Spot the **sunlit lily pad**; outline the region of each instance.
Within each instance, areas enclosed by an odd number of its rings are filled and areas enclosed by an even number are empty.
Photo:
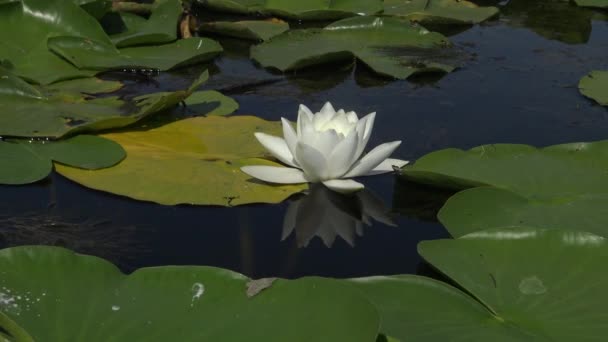
[[[378,332],[378,316],[373,305],[350,286],[336,280],[311,277],[294,280],[277,280],[250,298],[245,291],[254,283],[243,275],[223,269],[201,266],[175,266],[144,268],[127,275],[105,260],[90,256],[80,255],[61,248],[32,246],[0,250],[0,299],[0,309],[34,340],[54,342],[73,341],[246,341],[348,341],[359,342],[374,341]],[[19,331],[14,325],[2,325],[10,334]]]
[[[280,202],[293,194],[306,189],[307,185],[290,185],[278,186],[256,181],[241,171],[240,166],[258,164],[280,166],[275,163],[261,158],[265,156],[265,149],[254,139],[254,132],[259,131],[280,136],[281,128],[280,122],[271,122],[250,116],[238,116],[229,118],[210,116],[193,118],[179,121],[147,131],[106,134],[102,136],[122,144],[127,152],[127,158],[120,164],[112,168],[91,172],[63,166],[56,167],[58,172],[68,178],[88,187],[141,200],[155,202],[167,205],[187,204],[227,206],[259,202],[272,203]]]
[[[593,71],[588,75],[582,78],[579,83],[579,89],[582,94],[596,101],[601,105],[608,106],[608,71]]]
[[[99,169],[112,166],[120,162],[125,156],[125,152],[119,144],[104,138],[93,136],[82,135],[65,140],[54,142],[31,142],[26,140],[0,141],[0,184],[9,184],[14,185],[31,183],[46,178],[53,168],[53,161],[83,169]]]
[[[608,246],[603,238],[586,233],[520,227],[481,231],[456,240],[423,241],[419,246],[419,251],[425,259],[456,283],[463,291],[438,281],[416,276],[371,277],[352,280],[354,285],[361,289],[377,307],[382,317],[381,331],[402,341],[598,341],[608,333],[605,309],[608,299],[605,289],[608,284],[608,274],[599,271],[608,260]]]
[[[574,0],[574,1],[578,6],[589,7],[599,8],[608,9],[608,0]]]
[[[451,72],[455,67],[449,64],[455,59],[450,49],[450,42],[442,35],[411,24],[408,20],[393,18],[358,17],[340,20],[322,29],[305,29],[288,31],[262,44],[252,47],[251,56],[263,66],[284,71],[290,71],[330,62],[357,59],[379,74],[404,79],[416,73],[429,72]]]
[[[70,91],[81,85],[81,91],[105,92],[115,88],[119,85],[114,82],[99,82],[95,80],[79,80],[58,83],[49,87],[34,87],[30,85],[4,70],[0,68],[0,107],[0,136],[27,137],[49,137],[58,138],[68,134],[79,132],[121,127],[131,124],[148,115],[174,106],[188,97],[196,86],[201,84],[209,76],[205,72],[193,85],[191,89],[181,91],[157,93],[140,96],[130,100],[121,99],[117,97],[91,98],[89,93],[85,93]]]
[[[568,197],[557,197],[540,200],[529,199],[507,190],[490,187],[480,187],[462,191],[451,197],[440,211],[438,217],[441,222],[454,237],[458,237],[481,230],[490,228],[521,225],[557,229],[574,229],[593,233],[608,238],[608,194],[583,195]]]
[[[291,19],[306,20],[326,20],[337,19],[359,15],[369,15],[378,13],[382,11],[382,2],[379,0],[348,0],[336,1],[314,0],[302,0],[298,1],[286,0],[196,0],[206,7],[213,10],[241,14],[257,14],[274,15]]]
[[[474,24],[482,22],[496,15],[500,11],[495,7],[480,7],[471,2],[463,0],[384,0],[384,8],[383,15],[397,16],[406,18],[414,21],[428,23],[455,24]]]
[[[413,164],[403,168],[402,176],[413,181],[457,189],[463,189],[477,186],[490,185],[500,188],[510,190],[520,195],[531,199],[540,198],[561,198],[581,195],[608,194],[608,140],[588,143],[572,143],[539,148],[526,145],[508,144],[483,145],[467,151],[452,148],[433,152],[422,157]]]
[[[112,35],[110,38],[116,47],[124,47],[137,45],[169,43],[177,39],[177,31],[178,21],[182,11],[182,7],[179,0],[164,0],[155,8],[148,19],[142,17],[131,13],[119,13],[125,25],[127,30],[118,34]]]
[[[201,24],[200,29],[201,32],[208,32],[238,38],[259,41],[265,41],[277,35],[289,30],[289,24],[283,21],[255,21],[240,21],[230,22],[226,21],[208,22]]]

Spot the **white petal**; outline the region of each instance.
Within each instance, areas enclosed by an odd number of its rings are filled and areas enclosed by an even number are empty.
[[[263,133],[259,132],[255,132],[255,136],[260,143],[275,157],[282,162],[291,166],[297,166],[294,162],[293,156],[286,143],[284,139]]]
[[[360,183],[350,179],[334,179],[332,180],[324,181],[323,184],[330,189],[337,192],[341,193],[346,194],[361,190],[364,188],[364,185]]]
[[[322,153],[327,161],[330,156],[332,152],[336,147],[342,140],[336,131],[332,130],[321,132],[315,132],[314,139],[308,140],[300,140],[304,143],[315,148],[317,150]]]
[[[375,112],[369,114],[364,117],[357,123],[357,127],[356,129],[359,135],[359,140],[356,154],[355,159],[359,158],[363,152],[369,140],[374,123],[376,114]]]
[[[367,173],[362,176],[364,176],[380,174],[394,171],[393,167],[396,167],[401,168],[410,162],[398,159],[387,158],[381,163],[373,169]]]
[[[312,120],[314,116],[314,115],[310,109],[306,106],[302,104],[300,104],[299,108],[298,115],[305,115],[308,119]]]
[[[329,173],[329,177],[334,178],[341,178],[351,167],[355,160],[355,154],[357,147],[358,136],[356,131],[351,131],[348,136],[337,144],[329,156],[328,161]]]
[[[322,153],[313,147],[298,141],[296,148],[296,154],[298,157],[298,161],[307,179],[311,182],[317,182],[324,179],[327,179],[328,175],[328,167],[326,159]]]
[[[330,102],[326,102],[319,112],[315,115],[313,120],[314,126],[316,130],[320,130],[322,126],[326,124],[328,122],[335,116],[336,112]]]
[[[281,117],[284,138],[285,142],[291,153],[294,158],[294,162],[298,163],[297,158],[295,151],[298,139],[294,130],[290,123],[287,119]]]
[[[386,143],[380,145],[375,148],[362,158],[355,163],[349,172],[348,172],[343,176],[347,178],[360,176],[365,175],[388,158],[401,143],[401,141],[396,141],[392,142]]]
[[[355,123],[359,120],[357,115],[354,111],[350,111],[346,113],[346,116],[349,122],[351,123]]]
[[[245,173],[253,177],[270,183],[289,184],[306,183],[307,181],[302,171],[298,169],[293,168],[258,165],[253,165],[249,166],[244,166],[240,169]]]

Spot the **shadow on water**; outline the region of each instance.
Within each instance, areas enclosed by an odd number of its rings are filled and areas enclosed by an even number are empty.
[[[284,74],[261,69],[247,58],[248,43],[221,39],[227,53],[212,64],[144,77],[137,75],[107,74],[103,77],[126,79],[121,95],[134,96],[140,93],[184,89],[206,67],[210,68],[211,78],[201,89],[220,89],[237,100],[241,106],[235,115],[254,114],[273,121],[285,116],[294,121],[299,103],[303,103],[316,111],[329,99],[336,107],[356,111],[361,115],[374,111],[378,113],[369,148],[387,141],[403,140],[394,157],[412,160],[432,151],[450,147],[465,148],[488,143],[510,142],[541,146],[567,142],[606,139],[608,111],[580,95],[575,87],[579,79],[591,70],[608,68],[606,59],[608,28],[605,21],[605,12],[582,9],[561,1],[536,1],[512,0],[501,5],[501,15],[490,22],[449,33],[454,44],[469,56],[458,70],[446,75],[419,76],[405,82],[377,76],[360,64],[349,62]],[[336,195],[314,186],[307,196],[296,196],[278,205],[251,205],[232,208],[183,206],[171,207],[137,201],[84,188],[55,174],[48,181],[23,187],[0,186],[0,247],[33,244],[63,245],[79,252],[107,258],[128,272],[140,267],[172,264],[209,265],[232,269],[254,277],[296,277],[307,275],[350,277],[380,274],[415,273],[441,277],[423,263],[416,250],[418,241],[450,237],[436,219],[437,211],[452,193],[399,180],[390,175],[360,179],[369,190],[352,197]],[[147,128],[199,113],[172,111],[149,119]]]

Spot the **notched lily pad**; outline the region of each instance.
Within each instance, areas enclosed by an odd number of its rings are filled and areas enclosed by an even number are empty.
[[[200,25],[199,30],[202,32],[215,33],[221,35],[238,38],[257,41],[265,41],[288,30],[290,25],[286,22],[278,20],[257,20],[252,20],[250,21],[240,21],[230,22],[226,21],[206,22]]]
[[[422,157],[413,164],[404,167],[401,175],[409,180],[448,188],[459,189],[488,185],[512,191],[531,199],[562,198],[580,195],[608,194],[608,140],[595,142],[570,143],[539,148],[527,145],[511,144],[496,144],[479,146],[467,151],[452,148],[433,152]]]
[[[80,132],[122,127],[133,123],[148,115],[174,106],[185,99],[192,93],[193,89],[173,92],[156,93],[139,96],[129,100],[124,100],[114,96],[101,98],[91,98],[89,91],[98,92],[104,92],[111,91],[118,87],[120,83],[90,79],[76,80],[58,83],[47,87],[33,87],[15,76],[0,68],[0,136],[25,137],[46,137],[59,138],[65,135]],[[194,82],[193,87],[197,87],[209,75],[205,72],[200,79]],[[80,87],[78,92],[73,90]]]
[[[425,72],[450,72],[456,68],[449,63],[454,61],[454,51],[448,39],[439,33],[431,32],[406,20],[395,18],[359,17],[341,20],[321,29],[306,29],[289,31],[251,48],[251,56],[264,67],[274,68],[283,71],[290,71],[330,62],[357,59],[379,74],[400,79],[404,79],[414,74]]]
[[[321,342],[340,341],[363,342],[374,340],[378,332],[379,319],[374,306],[354,289],[338,280],[310,277],[293,280],[277,280],[273,285],[252,298],[246,296],[244,289],[249,279],[238,273],[218,268],[201,266],[175,266],[144,268],[127,275],[105,260],[95,257],[76,254],[63,248],[40,246],[28,246],[0,250],[0,268],[2,275],[0,282],[0,310],[17,324],[5,325],[0,315],[0,327],[14,336],[20,333],[30,338],[21,341],[141,341],[235,341],[304,342],[313,340]]]
[[[594,100],[600,104],[604,106],[608,106],[608,71],[594,71],[581,79],[578,86],[581,93],[586,96]]]
[[[0,184],[18,185],[32,183],[46,178],[53,168],[53,161],[78,168],[91,170],[104,168],[113,166],[125,158],[125,151],[120,145],[110,140],[95,136],[80,135],[66,140],[51,142],[39,142],[22,140],[0,141]]]
[[[384,8],[383,15],[396,16],[406,18],[413,21],[425,23],[440,24],[476,24],[484,21],[497,15],[499,11],[497,7],[480,7],[471,2],[463,0],[384,0],[383,4]]]
[[[578,6],[587,7],[600,8],[604,9],[608,9],[608,0],[574,0],[574,1]]]
[[[381,0],[345,0],[337,1],[315,0],[302,0],[298,1],[286,0],[196,0],[201,4],[206,7],[213,10],[241,14],[252,14],[273,15],[296,20],[333,20],[360,15],[371,15],[376,14],[382,11],[382,4]]]
[[[556,197],[544,199],[530,199],[507,190],[490,187],[480,187],[462,191],[450,198],[441,209],[438,216],[439,220],[454,237],[458,237],[481,230],[498,227],[523,225],[554,229],[574,229],[585,232],[589,232],[604,237],[608,237],[608,209],[608,193],[604,194],[582,195],[567,197]]]
[[[208,115],[214,115],[221,116],[230,114],[236,111],[239,107],[239,105],[233,98],[226,96],[219,92],[214,90],[204,90],[193,92],[184,102],[186,105],[186,110],[188,113]]]
[[[182,120],[157,128],[146,131],[106,134],[102,136],[121,144],[127,152],[127,158],[119,165],[112,168],[90,172],[64,166],[56,168],[60,174],[87,187],[133,198],[168,205],[186,204],[231,206],[250,203],[277,203],[298,192],[307,188],[307,184],[278,186],[255,181],[240,170],[241,166],[258,164],[280,166],[276,163],[262,158],[266,156],[264,148],[254,139],[254,132],[259,131],[280,136],[281,128],[280,123],[267,121],[251,116],[239,116],[228,118],[212,116]]]

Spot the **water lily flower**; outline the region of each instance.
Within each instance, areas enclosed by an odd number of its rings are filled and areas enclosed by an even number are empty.
[[[274,136],[259,132],[255,133],[257,140],[276,158],[288,167],[262,166],[245,166],[240,169],[251,176],[267,182],[283,184],[312,183],[323,183],[326,187],[341,193],[348,193],[363,189],[364,185],[351,179],[360,176],[374,175],[393,171],[393,166],[400,167],[407,165],[407,161],[388,158],[402,142],[397,141],[381,144],[362,157],[363,152],[370,138],[375,118],[375,111],[360,119],[354,111],[346,112],[341,109],[336,111],[328,101],[318,113],[313,114],[308,107],[300,104],[297,121],[297,126],[295,130],[287,119],[281,118],[284,138]]]

